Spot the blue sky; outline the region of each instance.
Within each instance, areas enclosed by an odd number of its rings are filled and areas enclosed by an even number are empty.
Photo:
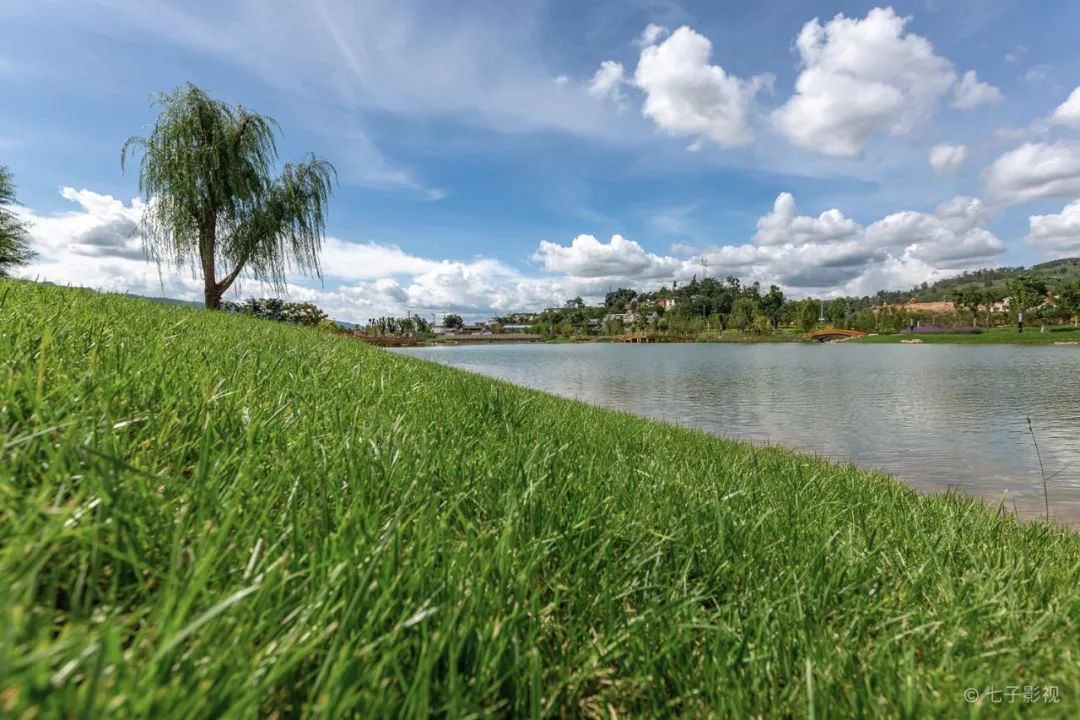
[[[154,119],[149,96],[188,81],[277,118],[283,129],[280,148],[283,160],[313,151],[335,162],[342,179],[330,212],[324,280],[291,278],[289,296],[317,301],[341,319],[361,320],[383,313],[458,311],[473,317],[552,304],[578,294],[594,298],[610,287],[664,285],[702,271],[778,283],[794,295],[873,292],[989,265],[1022,264],[1080,253],[1080,53],[1065,28],[1080,26],[1080,3],[922,0],[889,5],[857,2],[430,2],[95,0],[8,0],[0,10],[0,161],[13,169],[41,257],[24,275],[116,290],[197,298],[198,286],[188,271],[151,266],[139,258],[137,176],[119,173],[119,147]],[[241,294],[265,292],[249,280]]]

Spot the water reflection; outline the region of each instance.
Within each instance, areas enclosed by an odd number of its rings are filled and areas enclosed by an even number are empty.
[[[1043,503],[1039,468],[1025,418],[1032,418],[1048,474],[1062,471],[1050,482],[1051,514],[1061,520],[1080,521],[1080,352],[1070,347],[967,346],[743,345],[670,344],[663,345],[582,344],[569,345],[460,346],[412,349],[403,352],[573,398],[754,442],[769,442],[888,470],[922,490],[938,491],[957,486],[996,502],[1007,489],[1007,503],[1028,517],[1042,513]]]

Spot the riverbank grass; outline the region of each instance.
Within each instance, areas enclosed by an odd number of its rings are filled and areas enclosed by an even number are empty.
[[[1022,344],[1026,345],[1064,343],[1080,343],[1080,329],[1072,326],[1046,326],[1045,332],[1041,332],[1038,325],[1024,327],[1024,333],[1018,333],[1016,327],[1004,327],[987,329],[980,333],[923,333],[868,336],[845,341],[860,344],[878,344],[899,343],[904,340],[920,339],[927,344]]]
[[[1024,524],[962,497],[922,497],[883,475],[776,450],[757,448],[564,400],[306,329],[135,299],[0,280],[0,707],[8,717],[511,716],[917,717],[1000,716],[1077,717],[1080,697],[1080,535],[1041,524]],[[986,691],[1019,687],[1012,699],[993,705]]]

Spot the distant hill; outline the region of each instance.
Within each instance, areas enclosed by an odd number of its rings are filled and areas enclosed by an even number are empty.
[[[1023,272],[1029,272],[1042,277],[1051,288],[1076,279],[1080,279],[1080,257],[1059,259],[1027,267],[1007,267],[969,271],[932,283],[924,283],[909,290],[887,291],[879,292],[877,297],[889,302],[898,303],[913,299],[918,302],[928,302],[951,299],[953,291],[960,287],[975,285],[984,288],[993,288],[999,290],[1004,294],[1006,284],[1009,279]]]
[[[191,301],[179,299],[157,296],[146,296],[132,295],[135,297],[140,297],[162,303],[189,307],[200,308],[204,307],[204,303],[199,301]]]

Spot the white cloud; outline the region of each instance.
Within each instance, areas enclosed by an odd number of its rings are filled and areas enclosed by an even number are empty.
[[[40,215],[24,208],[17,208],[17,212],[29,222],[32,248],[38,255],[33,264],[21,270],[20,276],[79,286],[86,285],[105,290],[191,299],[202,289],[189,272],[169,272],[159,275],[156,265],[149,261],[144,253],[138,227],[144,207],[138,198],[129,203],[88,190],[65,187],[60,189],[61,196],[79,208],[63,213]]]
[[[1005,54],[1004,58],[1006,62],[1013,63],[1019,62],[1020,59],[1025,56],[1029,48],[1025,45],[1019,45]]]
[[[849,240],[860,233],[863,228],[836,209],[827,210],[816,218],[798,215],[793,196],[785,191],[776,198],[772,212],[760,218],[757,222],[757,233],[752,239],[757,245],[764,246],[823,244]]]
[[[287,293],[291,299],[316,302],[336,318],[360,323],[378,315],[425,311],[465,311],[474,314],[488,314],[495,308],[508,309],[530,299],[515,289],[521,274],[495,260],[480,258],[465,261],[429,259],[407,253],[397,246],[374,243],[350,243],[335,237],[327,237],[321,254],[325,283],[297,276],[288,278]],[[30,223],[32,248],[39,253],[38,259],[19,273],[24,277],[115,292],[193,300],[202,300],[202,282],[189,270],[155,265],[143,253],[139,225],[144,206],[137,198],[129,203],[85,189],[61,188],[60,195],[76,207],[71,211],[53,214],[36,213],[23,207],[15,210]],[[276,292],[244,277],[229,294],[230,299]]]
[[[639,243],[616,234],[606,242],[581,234],[566,245],[542,241],[531,257],[544,273],[530,276],[493,258],[451,259],[416,256],[395,245],[327,238],[322,255],[325,282],[299,277],[288,277],[287,298],[317,303],[335,318],[359,323],[381,315],[460,313],[472,319],[515,310],[536,310],[578,295],[597,302],[610,286],[653,288],[702,273],[700,259],[707,259],[712,276],[736,275],[747,281],[774,282],[796,293],[873,292],[880,288],[902,286],[991,262],[1004,246],[981,226],[985,215],[979,200],[959,197],[930,213],[898,212],[864,228],[834,208],[815,217],[798,215],[792,195],[783,193],[760,222],[751,243],[710,248],[680,247],[672,251],[696,257],[675,257],[649,252]],[[201,281],[190,271],[158,266],[143,259],[137,223],[144,208],[138,200],[128,203],[87,190],[62,189],[62,195],[76,206],[71,212],[47,215],[20,208],[19,213],[32,223],[32,240],[41,257],[21,274],[26,277],[119,292],[201,300]],[[275,292],[247,278],[230,295],[230,300]]]
[[[613,277],[633,277],[644,278],[669,277],[678,271],[683,262],[673,258],[660,256],[646,252],[640,244],[616,234],[606,244],[599,241],[592,235],[583,234],[574,238],[569,247],[543,240],[531,259],[541,263],[546,271],[584,278]]]
[[[1025,238],[1025,242],[1041,249],[1050,254],[1060,254],[1080,252],[1080,200],[1074,200],[1058,214],[1034,215],[1029,217],[1029,232]]]
[[[866,233],[867,240],[872,244],[894,249],[900,256],[917,260],[929,266],[948,269],[981,266],[992,263],[995,257],[1007,249],[1002,241],[980,225],[984,217],[982,205],[977,199],[959,197],[942,205],[933,213],[906,211],[892,214],[868,226]]]
[[[542,4],[500,3],[432,3],[419,0],[323,0],[311,3],[276,0],[224,3],[208,14],[181,0],[100,0],[70,8],[85,27],[112,37],[128,37],[133,31],[183,48],[199,56],[224,61],[252,73],[274,87],[284,89],[330,122],[349,121],[369,110],[412,118],[453,118],[470,126],[508,133],[555,130],[586,137],[611,138],[610,112],[592,103],[582,102],[586,90],[571,91],[551,81],[561,73],[550,64],[542,27],[549,19]]]
[[[684,26],[679,28],[660,45],[651,45],[643,49],[634,76],[634,82],[646,95],[642,110],[643,114],[670,135],[705,138],[725,147],[745,145],[753,138],[747,118],[748,108],[757,92],[772,85],[772,76],[761,75],[745,80],[729,74],[721,66],[710,64],[713,46],[707,38]]]
[[[1080,143],[1072,142],[1026,143],[998,157],[986,172],[985,181],[988,201],[996,204],[1011,205],[1042,198],[1080,196]]]
[[[864,228],[837,209],[828,210],[815,217],[798,215],[792,195],[783,192],[776,200],[772,211],[758,220],[758,231],[751,244],[710,248],[702,252],[718,275],[729,273],[765,283],[775,283],[795,291],[864,294],[944,276],[956,271],[989,265],[1006,248],[1003,242],[981,226],[986,217],[981,202],[975,198],[958,197],[939,206],[932,214],[905,210],[888,216]]]
[[[976,198],[964,196],[958,196],[941,204],[936,208],[934,214],[944,222],[955,232],[961,233],[980,226],[987,220],[988,214],[982,201]]]
[[[639,46],[644,47],[650,46],[656,44],[658,40],[668,35],[669,31],[667,27],[653,23],[649,23],[639,36],[636,42]]]
[[[1034,85],[1046,82],[1050,77],[1053,72],[1053,66],[1048,64],[1036,64],[1029,67],[1025,73],[1025,81],[1030,84]]]
[[[796,93],[772,114],[773,123],[793,144],[809,150],[835,156],[855,156],[861,153],[870,139],[879,132],[901,137],[920,126],[939,109],[943,99],[956,79],[952,63],[936,55],[930,42],[926,38],[904,31],[909,19],[898,16],[891,8],[873,8],[864,19],[848,18],[840,13],[823,26],[817,18],[805,24],[795,42],[803,68],[796,82]]]
[[[320,260],[325,276],[347,280],[371,280],[393,275],[417,275],[431,271],[439,265],[438,261],[428,259],[409,254],[396,245],[373,243],[352,243],[333,236],[326,238]]]
[[[1001,101],[1002,94],[999,88],[978,80],[975,70],[968,70],[953,88],[953,106],[962,110],[969,110],[988,103],[997,103]]]
[[[609,60],[603,62],[590,81],[588,91],[592,97],[613,102],[621,109],[625,106],[626,99],[622,87],[626,83],[623,64]]]
[[[1067,126],[1080,129],[1080,86],[1074,89],[1066,100],[1056,108],[1050,118],[1051,123]]]
[[[961,145],[939,144],[932,147],[929,154],[929,162],[938,176],[946,176],[955,174],[966,161],[968,154],[967,146]]]

